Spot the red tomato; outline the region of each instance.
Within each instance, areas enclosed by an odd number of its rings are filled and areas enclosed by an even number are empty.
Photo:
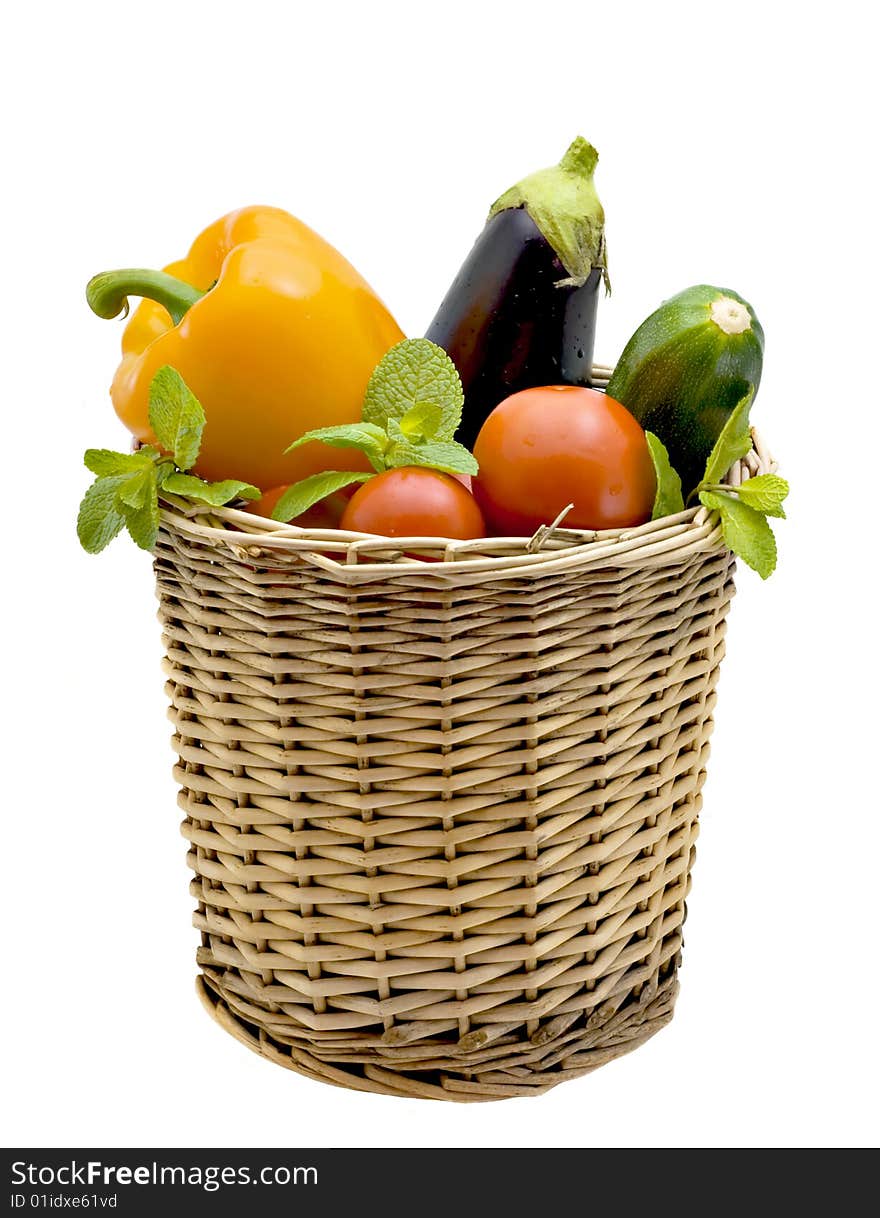
[[[324,529],[337,528],[354,488],[350,492],[348,488],[332,494],[314,505],[298,517],[289,522],[301,528],[320,528]],[[274,507],[288,486],[281,485],[265,492],[260,498],[249,503],[244,510],[271,519]]]
[[[523,390],[502,401],[485,421],[473,449],[480,468],[472,489],[491,528],[500,535],[531,536],[541,524],[550,524],[569,503],[575,505],[562,522],[566,528],[605,529],[639,525],[650,519],[656,488],[655,472],[642,427],[619,402],[596,390],[571,386],[551,386]]]
[[[340,524],[341,529],[390,537],[420,536],[459,539],[481,538],[485,536],[485,525],[480,509],[472,495],[455,477],[438,471],[417,467],[404,467],[389,470],[377,475],[359,487],[344,511]]]

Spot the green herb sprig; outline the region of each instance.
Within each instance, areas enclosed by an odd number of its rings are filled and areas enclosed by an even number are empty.
[[[146,445],[134,452],[125,453],[102,449],[88,449],[83,457],[86,467],[97,476],[81,502],[76,529],[82,546],[88,553],[100,553],[125,526],[139,548],[153,550],[158,534],[160,493],[166,493],[219,507],[237,499],[256,499],[263,493],[251,484],[235,480],[209,482],[187,472],[197,460],[205,423],[204,410],[175,368],[166,365],[157,371],[149,388],[149,421],[160,447]]]
[[[789,492],[789,483],[775,474],[756,475],[736,487],[723,481],[732,465],[746,455],[752,447],[752,434],[748,421],[754,392],[749,392],[740,401],[726,422],[707,461],[704,477],[690,495],[719,516],[724,543],[765,580],[777,565],[777,545],[768,517],[785,518],[783,503]],[[668,452],[660,440],[651,433],[646,433],[657,479],[657,488],[652,517],[656,519],[685,510],[680,478],[670,464]]]
[[[439,346],[423,338],[403,340],[390,349],[376,367],[366,389],[360,423],[312,429],[294,441],[286,452],[317,440],[334,447],[359,449],[378,473],[405,466],[421,466],[449,473],[476,474],[479,466],[470,451],[453,438],[460,423],[464,397],[459,375],[451,359]],[[287,523],[328,495],[347,486],[368,481],[374,474],[342,471],[323,471],[290,486],[274,505],[273,518]]]

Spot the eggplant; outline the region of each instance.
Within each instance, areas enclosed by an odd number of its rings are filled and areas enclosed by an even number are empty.
[[[454,362],[461,378],[466,401],[456,439],[472,448],[483,423],[497,404],[514,392],[538,385],[567,384],[590,386],[599,289],[602,282],[609,291],[604,234],[604,213],[592,182],[598,154],[587,141],[578,136],[558,165],[531,175],[500,197],[492,207],[485,225],[426,331],[426,337],[443,348]]]

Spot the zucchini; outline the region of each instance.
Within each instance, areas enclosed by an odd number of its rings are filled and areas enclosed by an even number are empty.
[[[703,479],[706,462],[726,421],[745,394],[757,392],[761,377],[765,334],[750,304],[732,290],[697,284],[666,301],[640,325],[627,344],[607,385],[607,393],[627,407],[644,429],[657,435],[667,448],[672,465],[681,477],[684,497]]]

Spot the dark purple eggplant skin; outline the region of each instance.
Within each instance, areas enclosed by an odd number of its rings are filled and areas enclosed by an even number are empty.
[[[562,384],[590,386],[601,270],[595,267],[583,286],[559,286],[569,275],[525,208],[508,208],[489,219],[449,289],[425,336],[444,349],[454,362],[461,378],[465,397],[462,421],[455,438],[471,449],[490,411],[510,394],[535,386]]]

